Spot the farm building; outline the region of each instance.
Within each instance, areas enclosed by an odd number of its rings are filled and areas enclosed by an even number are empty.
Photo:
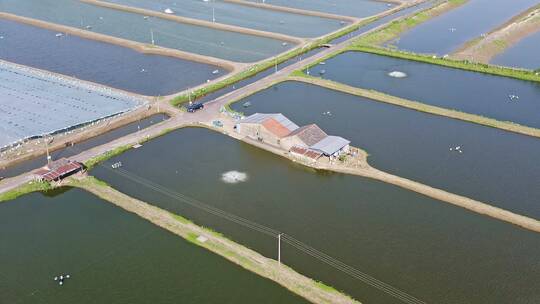
[[[290,133],[287,137],[282,140],[282,145],[285,150],[290,150],[293,146],[306,147],[310,147],[328,136],[326,133],[315,124],[311,124],[299,128]]]
[[[281,139],[289,135],[293,131],[300,128],[282,114],[268,114],[256,113],[238,122],[235,126],[236,132],[252,139],[271,145],[278,147],[281,147]]]
[[[316,161],[320,156],[332,157],[336,157],[349,152],[349,147],[350,141],[338,136],[329,136],[315,124],[299,127],[291,121],[281,114],[267,114],[257,113],[239,121],[235,126],[236,132],[247,137],[282,149],[291,153],[292,156],[310,162]]]
[[[58,181],[64,178],[72,175],[83,170],[84,168],[82,164],[77,162],[62,158],[51,163],[42,169],[38,169],[35,173],[38,180],[47,181],[49,182]]]

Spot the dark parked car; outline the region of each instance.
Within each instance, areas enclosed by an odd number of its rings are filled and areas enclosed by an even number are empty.
[[[186,107],[187,111],[188,112],[192,113],[196,111],[204,108],[204,104],[200,103],[192,103]]]

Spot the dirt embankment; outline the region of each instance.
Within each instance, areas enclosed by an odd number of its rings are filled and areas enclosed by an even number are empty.
[[[461,60],[468,60],[483,63],[488,63],[496,56],[528,36],[540,31],[540,5],[538,5],[513,18],[501,26],[487,34],[468,42],[462,47],[452,54],[452,57]]]
[[[90,178],[72,182],[73,185],[86,190],[105,200],[110,202],[151,222],[156,225],[173,233],[197,245],[205,248],[242,267],[263,277],[271,280],[314,303],[359,304],[357,301],[331,288],[324,287],[312,279],[306,277],[283,264],[279,265],[277,261],[263,256],[256,252],[213,232],[147,203],[128,196],[104,184]]]

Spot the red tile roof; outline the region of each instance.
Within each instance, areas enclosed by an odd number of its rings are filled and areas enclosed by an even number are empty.
[[[49,181],[54,181],[60,178],[80,170],[83,168],[81,164],[76,162],[61,160],[57,163],[53,163],[50,165],[51,169],[41,169],[36,171],[36,174],[40,176],[43,179]]]

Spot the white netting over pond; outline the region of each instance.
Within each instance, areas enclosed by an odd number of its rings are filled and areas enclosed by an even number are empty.
[[[67,130],[108,117],[129,111],[146,104],[145,100],[107,88],[63,77],[53,74],[0,61],[0,149],[29,138],[34,138]]]

